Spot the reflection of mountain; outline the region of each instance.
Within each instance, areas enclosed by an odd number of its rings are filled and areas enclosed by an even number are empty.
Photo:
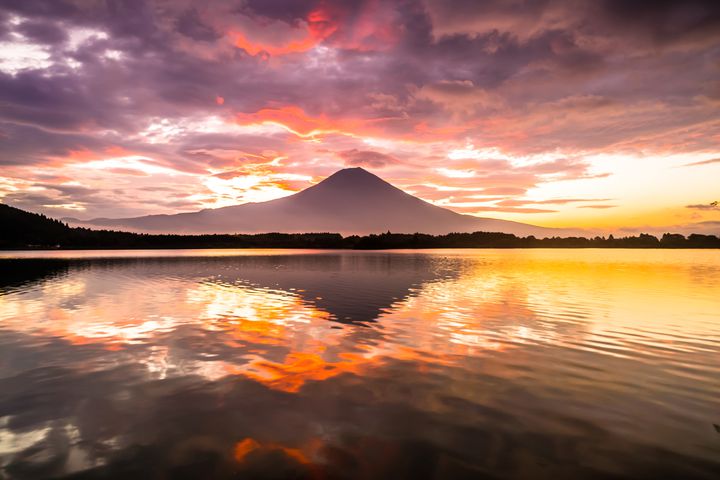
[[[161,258],[124,258],[20,260],[4,261],[1,288],[50,279],[78,268],[117,270],[121,275],[128,275],[142,279],[153,277],[192,279],[213,284],[280,290],[296,295],[304,301],[328,313],[336,320],[342,322],[371,322],[394,303],[402,300],[425,283],[456,275],[456,271],[450,265],[443,268],[431,263],[427,255],[414,255],[331,253],[316,255],[282,255],[192,258],[185,257]]]
[[[2,259],[0,262],[0,295],[35,282],[40,282],[61,276],[67,274],[71,264],[70,261],[59,259],[55,260],[39,259]]]
[[[607,262],[604,252],[484,252],[422,254],[339,253],[224,257],[107,259],[68,261],[67,275],[0,297],[0,398],[1,477],[15,478],[426,478],[603,478],[717,478],[718,463],[711,423],[717,410],[713,388],[717,370],[715,292],[720,270],[714,262],[694,263],[696,283],[687,270],[659,262],[658,252],[647,253],[654,262],[633,262],[638,252],[615,252],[619,263]],[[339,304],[349,301],[352,319],[374,318],[397,293],[405,296],[373,327],[328,324],[328,311],[341,318],[345,313]],[[681,317],[677,312],[706,312],[705,318]],[[38,269],[40,283],[49,278]]]
[[[361,322],[374,321],[382,312],[410,294],[424,283],[440,279],[451,274],[450,270],[432,270],[428,257],[411,255],[307,255],[276,257],[237,258],[222,271],[222,276],[212,280],[227,284],[249,284],[256,287],[278,289],[295,293],[305,301],[330,314],[337,320],[343,322]]]
[[[260,203],[254,203],[173,215],[153,215],[133,218],[115,219],[100,218],[83,222],[75,220],[70,222],[83,226],[110,228],[146,232],[196,233],[313,232],[338,232],[344,234],[365,234],[382,232],[444,234],[455,232],[485,231],[511,233],[522,236],[533,235],[538,237],[567,236],[570,232],[508,221],[460,214],[431,204],[404,192],[361,168],[349,168],[337,172],[320,183],[288,197]]]

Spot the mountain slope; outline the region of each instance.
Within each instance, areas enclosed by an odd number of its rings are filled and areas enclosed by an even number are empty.
[[[66,238],[72,234],[72,229],[60,221],[49,218],[44,215],[24,211],[8,205],[0,204],[0,224],[4,226],[2,235],[0,235],[0,248],[4,248],[20,246],[44,246],[53,245]]]
[[[67,248],[76,249],[219,248],[293,248],[316,249],[352,249],[367,250],[409,248],[589,248],[720,248],[720,238],[711,235],[691,234],[686,239],[683,235],[665,233],[661,239],[645,234],[617,239],[611,238],[551,238],[539,239],[530,237],[522,238],[512,234],[494,232],[455,233],[440,235],[389,233],[375,235],[342,237],[339,233],[273,233],[184,235],[144,234],[105,230],[96,230],[80,227],[69,227],[61,222],[42,215],[25,211],[0,203],[0,250],[7,249]],[[4,279],[12,282],[23,281],[23,276],[14,278]],[[8,284],[0,281],[0,286]]]
[[[522,236],[533,235],[540,237],[569,235],[566,231],[501,220],[464,215],[430,204],[399,189],[361,168],[347,168],[339,171],[317,184],[293,195],[275,200],[173,215],[156,215],[119,219],[96,219],[88,221],[69,220],[72,224],[95,227],[116,228],[138,232],[161,233],[204,233],[307,232],[338,232],[344,234],[364,234],[384,232],[441,234],[455,232],[489,231],[511,233]]]

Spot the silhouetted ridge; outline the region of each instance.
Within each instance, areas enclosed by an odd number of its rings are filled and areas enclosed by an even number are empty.
[[[97,219],[86,221],[70,221],[75,225],[98,227],[109,227],[138,232],[203,234],[208,233],[246,233],[273,232],[296,233],[324,231],[363,235],[388,231],[406,233],[446,234],[452,232],[492,231],[543,237],[569,235],[577,232],[547,228],[515,222],[460,214],[429,203],[409,194],[362,168],[356,167],[339,170],[317,184],[290,196],[274,200],[173,215],[156,215],[119,219]]]
[[[295,197],[300,199],[315,195],[331,195],[339,199],[357,196],[373,196],[382,195],[388,200],[391,198],[396,199],[400,196],[415,198],[377,176],[359,167],[341,169],[317,184],[297,193]]]
[[[136,248],[307,248],[330,249],[459,248],[641,248],[720,248],[720,238],[712,235],[691,234],[687,238],[679,234],[664,234],[661,239],[651,235],[641,234],[635,237],[615,238],[611,235],[607,238],[558,237],[539,239],[532,236],[520,237],[510,234],[494,232],[453,233],[442,235],[384,233],[379,235],[357,236],[343,236],[337,233],[286,233],[190,235],[160,234],[156,235],[70,227],[57,220],[0,204],[0,222],[5,228],[0,236],[0,249],[77,248],[89,249]]]
[[[343,184],[341,183],[350,181],[355,182],[360,182],[364,181],[369,182],[373,182],[391,185],[376,175],[369,172],[361,167],[352,167],[339,170],[318,183],[317,185]]]
[[[311,188],[345,188],[355,190],[381,189],[401,191],[401,190],[374,174],[360,167],[341,169]]]

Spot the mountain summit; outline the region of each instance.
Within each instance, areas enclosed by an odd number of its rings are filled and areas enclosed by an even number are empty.
[[[385,232],[443,234],[453,232],[487,231],[511,233],[522,236],[533,235],[539,237],[567,235],[564,231],[508,221],[464,215],[433,205],[405,192],[360,167],[340,170],[317,184],[290,196],[261,203],[253,203],[172,215],[156,215],[118,219],[97,219],[86,221],[69,220],[73,224],[94,227],[110,228],[152,233],[188,233],[333,232],[344,234],[365,234]]]

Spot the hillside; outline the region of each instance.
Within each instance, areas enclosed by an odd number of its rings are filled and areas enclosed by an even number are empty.
[[[0,248],[13,248],[20,245],[37,247],[42,246],[51,246],[66,242],[74,235],[73,229],[60,221],[49,218],[44,215],[29,212],[0,203],[0,222],[3,226],[0,238]]]
[[[499,232],[454,233],[443,235],[385,233],[362,236],[343,236],[337,233],[309,233],[213,234],[199,235],[145,234],[117,231],[95,230],[79,227],[69,227],[63,223],[40,214],[28,212],[0,203],[0,250],[35,249],[79,249],[228,248],[291,248],[314,249],[408,249],[431,248],[720,248],[720,238],[710,235],[691,234],[688,238],[678,234],[665,234],[659,239],[651,235],[644,234],[616,239],[611,236],[607,238],[557,237],[548,238],[522,237]]]
[[[533,235],[537,237],[566,236],[579,234],[569,230],[545,228],[516,222],[460,214],[431,204],[397,188],[362,168],[347,168],[339,171],[317,184],[293,195],[275,200],[172,215],[156,215],[117,219],[69,220],[72,224],[100,228],[116,228],[135,232],[200,234],[213,233],[248,233],[271,232],[301,233],[306,232],[338,232],[344,235],[365,235],[384,232],[440,234],[481,231],[503,232],[523,236]]]

